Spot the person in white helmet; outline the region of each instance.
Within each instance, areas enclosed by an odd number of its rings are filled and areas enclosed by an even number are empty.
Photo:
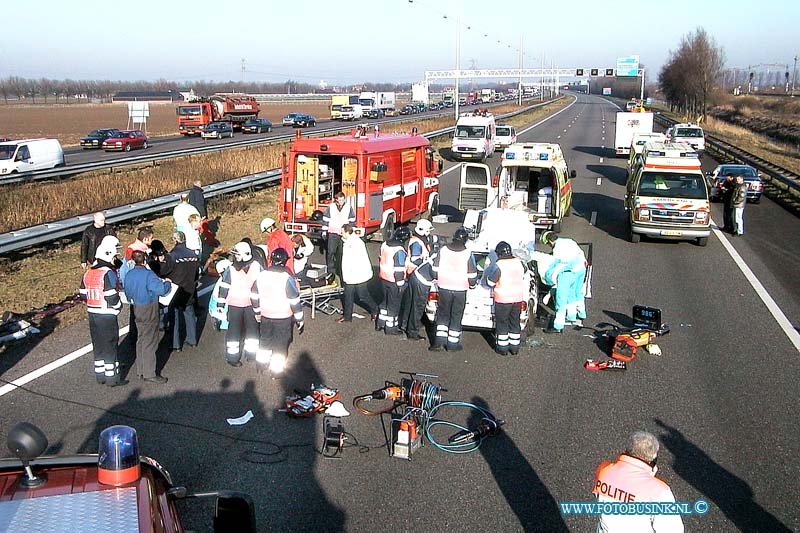
[[[406,270],[408,281],[408,288],[404,291],[399,318],[399,326],[409,340],[424,340],[424,336],[420,335],[421,319],[424,312],[432,282],[431,276],[421,271],[416,275],[417,271],[426,263],[430,263],[435,254],[433,243],[433,225],[428,219],[421,219],[416,225],[409,240]]]
[[[124,385],[129,382],[120,378],[118,356],[118,316],[122,306],[118,287],[120,286],[113,261],[119,256],[120,242],[115,236],[105,236],[95,250],[95,260],[91,267],[84,273],[79,290],[80,296],[86,303],[94,355],[94,371],[97,382],[112,387]]]
[[[259,344],[258,331],[258,326],[251,301],[252,288],[258,275],[262,270],[260,264],[253,259],[251,245],[243,241],[235,245],[231,251],[234,259],[233,264],[223,272],[217,297],[217,314],[222,315],[227,305],[228,329],[226,335],[226,362],[232,366],[237,367],[242,366],[241,357],[242,343],[245,357],[249,361],[255,360]]]

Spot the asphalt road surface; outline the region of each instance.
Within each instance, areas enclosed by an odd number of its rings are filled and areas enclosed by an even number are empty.
[[[287,373],[275,378],[257,374],[251,365],[235,369],[223,363],[223,336],[205,324],[199,348],[161,355],[167,385],[142,384],[134,379],[127,387],[110,389],[94,384],[90,354],[79,359],[0,397],[0,434],[22,419],[38,424],[50,436],[50,453],[96,452],[98,431],[115,423],[137,428],[141,451],[166,465],[176,482],[196,491],[230,488],[248,492],[255,499],[260,530],[333,530],[586,531],[594,528],[594,518],[561,515],[558,501],[590,501],[594,471],[601,461],[615,459],[630,432],[644,428],[660,436],[659,476],[670,485],[679,501],[706,500],[711,507],[707,515],[683,517],[688,530],[775,531],[800,529],[800,471],[797,416],[798,351],[732,257],[741,257],[797,331],[800,299],[798,221],[767,199],[745,208],[745,237],[733,238],[716,232],[705,248],[686,242],[649,241],[630,244],[623,210],[624,160],[610,157],[615,106],[597,97],[578,95],[575,105],[524,135],[521,140],[560,142],[576,174],[573,215],[564,222],[563,234],[594,245],[594,284],[586,324],[629,324],[633,304],[660,306],[673,332],[659,340],[663,356],[640,355],[625,373],[586,372],[584,359],[605,357],[586,329],[548,337],[538,324],[519,356],[499,357],[481,333],[465,333],[463,353],[429,353],[426,343],[400,340],[373,331],[368,319],[339,326],[332,317],[306,314],[306,333],[293,341]],[[445,388],[444,399],[479,403],[507,422],[502,433],[486,440],[477,453],[450,455],[427,445],[409,461],[388,457],[380,419],[354,413],[343,422],[363,448],[347,447],[340,460],[320,457],[321,419],[291,419],[279,411],[286,395],[319,383],[340,389],[349,408],[352,397],[380,388],[386,380],[398,381],[403,371],[437,374]],[[13,380],[89,342],[85,322],[59,332],[3,365],[2,380]],[[180,504],[189,528],[209,530],[211,509],[197,504]],[[457,171],[442,177],[443,204],[454,205]],[[474,427],[478,421],[468,413],[450,409],[442,417]],[[225,420],[250,410],[256,415],[246,426],[230,427]],[[721,207],[714,204],[714,220],[721,220]],[[437,229],[447,233],[457,226],[450,223]]]

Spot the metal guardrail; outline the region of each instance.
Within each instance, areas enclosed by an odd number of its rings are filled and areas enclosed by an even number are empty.
[[[92,213],[0,234],[0,254],[11,252],[81,233],[92,221]],[[108,223],[118,223],[172,208],[180,201],[180,192],[104,210]],[[206,186],[204,192],[206,197],[212,197],[260,186],[275,184],[280,181],[280,169],[272,169],[266,171]],[[504,119],[519,115],[552,102],[553,99],[509,113],[497,116],[498,119]],[[431,138],[449,133],[454,130],[455,126],[451,126],[423,134],[427,138]],[[323,133],[318,130],[313,134]]]
[[[705,135],[706,143],[706,150],[710,149],[724,157],[734,161],[752,166],[774,184],[780,184],[786,189],[793,189],[800,192],[800,175],[770,162],[758,156],[711,135]],[[678,121],[657,113],[654,118],[656,122],[663,126],[668,127],[678,123]]]
[[[22,173],[0,178],[0,186],[31,182],[66,178],[90,171],[107,170],[142,164],[179,157],[211,153],[229,149],[256,146],[288,141],[294,139],[296,133],[291,133],[265,138],[247,139],[221,144],[215,144],[191,148],[186,148],[151,154],[134,156],[111,160],[99,161],[67,166],[49,170]],[[371,124],[394,124],[417,121],[421,118],[435,118],[449,115],[450,110],[418,117],[413,115],[371,122]],[[349,131],[355,126],[351,124],[347,126],[338,125],[334,127],[318,130],[308,131],[305,136],[324,135]],[[496,103],[486,107],[493,107],[504,103]]]

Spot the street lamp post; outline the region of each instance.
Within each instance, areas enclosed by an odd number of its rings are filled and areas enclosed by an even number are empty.
[[[455,4],[457,14],[456,21],[456,64],[454,110],[455,110],[455,120],[458,121],[459,113],[459,92],[460,82],[459,84],[460,76],[460,37],[461,31],[460,12],[457,0]]]
[[[797,75],[797,67],[798,55],[795,55],[794,60],[793,73],[792,80],[791,93],[791,97],[795,97],[795,86]]]

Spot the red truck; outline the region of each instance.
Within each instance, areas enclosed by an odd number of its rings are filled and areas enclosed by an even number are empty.
[[[285,224],[286,231],[306,233],[313,239],[321,239],[322,213],[338,192],[343,192],[356,215],[355,233],[363,236],[380,230],[386,240],[396,226],[424,213],[437,214],[439,207],[439,179],[443,162],[434,157],[435,151],[425,137],[415,134],[381,134],[377,131],[368,133],[363,125],[347,135],[321,138],[303,138],[299,132],[283,165],[279,208],[280,218]]]
[[[481,96],[481,92],[479,91],[470,91],[472,92],[468,92],[466,99],[466,105],[473,105],[479,103]]]
[[[257,118],[260,111],[260,106],[254,97],[241,94],[224,94],[220,93],[207,98],[203,98],[196,101],[179,104],[176,109],[179,132],[184,135],[200,135],[207,124],[214,121],[229,121],[235,129],[240,129],[243,123],[252,118]]]
[[[49,441],[38,427],[23,422],[13,427],[8,434],[8,448],[17,459],[0,459],[0,527],[5,531],[101,531],[114,532],[181,533],[185,531],[175,501],[183,499],[215,498],[213,532],[235,531],[248,533],[256,531],[254,505],[246,494],[228,491],[192,494],[183,487],[174,485],[168,472],[155,460],[138,454],[135,430],[126,426],[112,426],[100,433],[99,453],[53,457],[39,457],[47,448]]]

